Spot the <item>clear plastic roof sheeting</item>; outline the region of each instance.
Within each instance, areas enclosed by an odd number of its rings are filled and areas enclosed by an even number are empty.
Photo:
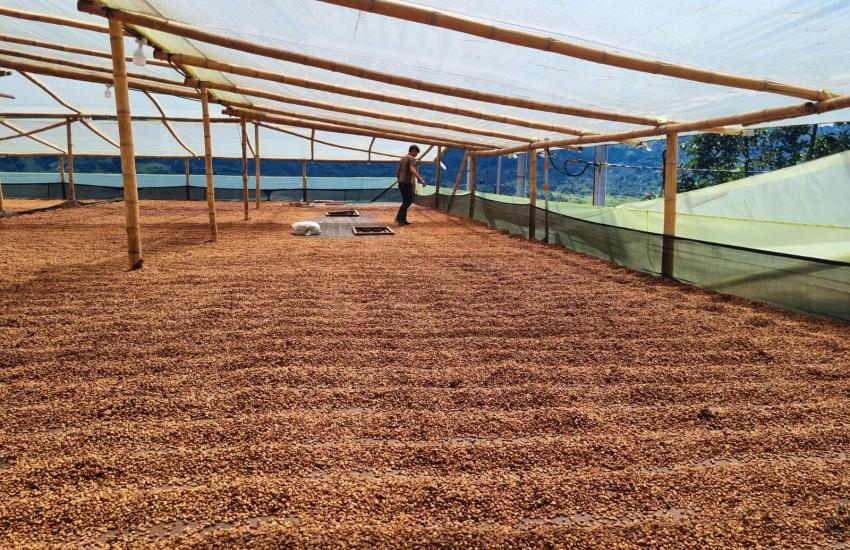
[[[185,23],[215,34],[444,85],[559,104],[686,121],[803,103],[799,98],[713,85],[627,70],[311,0],[258,0],[236,3],[223,0],[107,0],[104,5]],[[844,70],[846,52],[850,51],[850,3],[823,0],[777,3],[705,0],[624,2],[619,1],[531,0],[520,3],[507,0],[416,0],[416,5],[451,12],[502,27],[519,29],[604,49],[714,70],[793,83],[850,94],[850,71]],[[192,67],[187,72],[203,81],[249,87],[288,96],[390,115],[394,121],[212,90],[211,97],[236,103],[272,106],[307,118],[319,117],[416,136],[470,142],[493,147],[517,145],[524,140],[564,138],[567,134],[422,108],[373,100]],[[605,133],[638,129],[632,124],[571,116],[466,99],[368,80],[314,67],[287,62],[143,28],[135,28],[164,51],[197,56],[330,85],[344,86],[447,106]],[[310,128],[286,127],[287,133],[263,129],[260,148],[264,157],[366,160],[371,150],[392,155],[404,154],[408,141],[374,141],[368,136],[317,131],[330,146],[292,135],[312,136]],[[0,16],[2,33],[108,52],[109,38],[102,33]],[[17,96],[16,100],[0,99],[0,112],[71,113],[17,74],[0,80],[0,90]],[[102,84],[37,76],[73,107],[90,114],[114,113],[114,101],[104,98]],[[105,19],[78,12],[74,0],[7,0],[8,7],[103,24]],[[221,124],[213,129],[215,156],[240,156],[238,125]],[[0,41],[0,49],[25,51],[64,60],[108,67],[109,60]],[[140,155],[173,147],[174,156],[188,155],[161,124],[151,124],[166,135],[145,135],[156,142],[142,145],[140,129],[135,141]],[[198,101],[155,94],[169,117],[200,118]],[[203,150],[199,123],[173,123],[183,141],[199,154]],[[142,69],[128,64],[129,71],[182,83],[184,76],[173,68],[148,65]],[[145,95],[135,91],[131,99],[134,116],[159,116],[159,112]],[[850,109],[794,120],[794,124],[850,120]],[[125,44],[128,56],[136,46],[128,37]],[[211,115],[220,118],[220,106],[211,104]],[[9,140],[0,142],[0,152],[8,151]],[[452,127],[419,124],[427,121]]]

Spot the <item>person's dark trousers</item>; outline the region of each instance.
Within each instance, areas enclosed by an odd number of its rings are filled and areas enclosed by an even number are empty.
[[[406,183],[399,182],[398,186],[402,196],[402,203],[395,219],[401,223],[407,223],[407,211],[414,199],[414,185],[412,182]]]

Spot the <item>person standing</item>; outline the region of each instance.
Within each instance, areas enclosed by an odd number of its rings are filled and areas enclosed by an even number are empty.
[[[402,195],[402,203],[398,211],[395,221],[400,225],[411,225],[407,220],[407,212],[414,199],[414,185],[417,181],[424,186],[426,182],[419,173],[417,168],[418,162],[417,156],[420,151],[418,145],[410,145],[408,154],[403,157],[400,161],[397,170],[398,187]]]

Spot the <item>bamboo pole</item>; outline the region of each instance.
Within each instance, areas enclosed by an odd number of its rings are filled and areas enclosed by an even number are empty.
[[[205,166],[207,199],[211,236],[211,242],[216,243],[218,236],[216,218],[214,179],[212,153],[211,132],[209,118],[209,108],[208,91],[202,88],[201,93],[202,111],[204,120],[203,125],[205,153]]]
[[[58,166],[60,181],[61,192],[63,200],[67,199],[65,184],[65,170],[64,166],[65,162],[64,155],[58,155]]]
[[[440,190],[441,180],[441,172],[442,174],[441,165],[441,157],[443,153],[442,147],[438,147],[437,154],[434,162],[435,164],[435,191],[434,208],[439,209]]]
[[[474,214],[474,210],[475,196],[477,188],[477,157],[472,156],[468,158],[470,162],[469,169],[469,181],[468,188],[470,195],[468,217],[473,220]]]
[[[443,85],[394,74],[385,73],[343,63],[338,60],[331,60],[289,51],[261,44],[208,32],[186,24],[153,16],[111,8],[107,9],[95,0],[78,0],[78,10],[96,15],[115,17],[127,23],[217,45],[231,49],[289,62],[316,67],[365,79],[372,80],[409,88],[480,101],[544,111],[553,109],[562,114],[639,124],[658,124],[658,118],[552,104],[521,98],[481,92],[471,87],[466,88]]]
[[[701,131],[739,124],[745,126],[773,121],[791,119],[850,107],[850,95],[844,95],[839,97],[814,103],[810,102],[781,107],[777,107],[701,120],[671,124],[665,124],[655,127],[623,132],[549,140],[542,140],[526,145],[501,148],[474,152],[478,156],[495,156],[522,152],[543,147],[562,147],[610,142],[620,142],[632,139],[660,136],[668,134]]]
[[[248,180],[248,169],[247,146],[247,126],[246,119],[242,117],[240,126],[241,130],[241,140],[242,162],[241,166],[242,170],[243,196],[243,206],[244,220],[249,221],[249,203]]]
[[[431,8],[394,0],[320,0],[328,3],[447,29],[496,41],[558,54],[587,61],[645,73],[658,74],[680,79],[750,90],[761,91],[813,100],[829,99],[836,96],[829,91],[799,85],[682,65],[651,58],[610,51],[523,30],[517,28],[501,27]]]
[[[0,48],[0,55],[26,59],[51,64],[58,64],[64,67],[77,68],[85,70],[109,73],[111,74],[111,68],[93,64],[47,56],[3,48]],[[172,84],[176,81],[169,79],[141,73],[136,73],[128,71],[128,76],[166,84]]]
[[[286,125],[333,132],[376,137],[400,141],[419,141],[420,143],[458,147],[467,147],[478,149],[492,147],[492,145],[476,142],[464,142],[447,138],[417,135],[392,131],[388,131],[388,129],[347,122],[329,123],[312,121],[318,118],[312,115],[299,115],[303,118],[296,118],[268,115],[241,108],[231,107],[224,110],[224,113],[233,116],[243,116],[251,120],[272,122]]]
[[[65,16],[56,16],[4,7],[0,7],[0,15],[44,23],[54,24],[107,34],[110,32],[109,27],[107,26],[69,18]]]
[[[463,156],[461,160],[460,165],[453,187],[452,193],[449,199],[446,212],[450,212],[452,205],[461,182],[463,177],[464,169],[466,167],[466,163],[470,153],[468,150],[465,150]]]
[[[68,118],[66,121],[66,144],[68,163],[69,195],[68,201],[76,202],[75,187],[74,164],[72,129],[72,119]]]
[[[172,53],[157,50],[153,53],[155,58],[180,64],[203,68],[310,89],[314,89],[342,95],[440,112],[469,116],[473,118],[482,118],[495,115],[446,103],[439,103],[414,99],[392,94],[381,93],[366,89],[345,86],[309,79],[304,79],[271,71],[266,71],[210,59],[204,57]],[[494,95],[490,103],[516,106],[560,114],[581,116],[588,110],[551,103]],[[620,122],[644,124],[658,124],[656,118],[623,113],[610,113],[606,120],[624,118]],[[579,135],[590,132],[575,128],[572,133]],[[528,141],[528,138],[521,138],[517,141]]]
[[[549,203],[550,199],[549,176],[549,150],[544,148],[544,225],[544,240],[548,245],[549,241]]]
[[[184,159],[185,171],[185,176],[186,198],[187,201],[191,200],[191,188],[190,181],[191,183],[190,170],[190,160],[188,157]]]
[[[536,240],[536,210],[537,188],[537,150],[533,150],[529,152],[529,236],[529,240]]]
[[[678,134],[672,133],[667,135],[664,178],[664,211],[662,257],[662,275],[669,277],[674,277],[676,206],[678,159]]]
[[[102,58],[111,60],[111,53],[107,51],[96,50],[69,46],[53,42],[43,41],[30,38],[12,35],[0,34],[0,42],[31,46],[80,55]],[[147,64],[163,67],[172,67],[169,63],[156,59],[148,59]],[[132,62],[132,57],[127,56],[124,61]]]
[[[44,75],[103,84],[113,84],[113,76],[100,71],[70,70],[60,66],[15,59],[1,58],[0,65],[6,67],[20,71]],[[128,86],[132,89],[143,90],[183,97],[200,98],[199,93],[180,82],[175,81],[173,85],[155,82],[138,78],[128,78]]]
[[[306,159],[302,159],[302,201],[307,204],[308,200],[308,190],[307,167],[307,163]]]
[[[109,29],[111,50],[113,55],[114,91],[118,121],[124,193],[124,204],[128,242],[128,253],[129,269],[134,270],[142,267],[143,262],[139,222],[139,210],[133,136],[126,67],[122,23],[109,18]],[[70,122],[69,125],[69,161],[71,157],[70,144]],[[72,164],[69,162],[69,176],[72,172]],[[71,198],[73,201],[74,195],[72,190]]]
[[[0,112],[0,116],[4,119],[31,120],[29,119],[64,119],[68,117],[68,113],[64,112],[60,113],[8,112]],[[98,114],[84,113],[78,116],[95,121],[117,121],[117,115],[100,113]],[[178,117],[166,116],[167,120],[174,122],[203,123],[202,117]],[[133,115],[130,120],[135,121],[158,122],[162,120],[162,116],[146,115],[137,116]],[[228,123],[239,124],[239,119],[231,117],[211,117],[211,123]],[[63,121],[58,125],[64,125]]]
[[[255,120],[254,125],[255,138],[254,155],[255,177],[255,201],[256,203],[255,208],[260,209],[261,177],[260,146],[260,138],[259,125]]]
[[[5,214],[4,198],[3,194],[2,183],[2,179],[0,179],[0,214]]]
[[[314,152],[315,138],[315,133],[316,131],[314,127],[311,131],[310,146],[310,157],[311,161],[315,160]]]

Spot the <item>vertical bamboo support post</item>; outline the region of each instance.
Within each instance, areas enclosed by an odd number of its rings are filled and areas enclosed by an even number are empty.
[[[129,266],[131,270],[140,268],[143,263],[140,234],[138,194],[133,135],[125,54],[123,25],[118,19],[108,18],[114,82],[114,92],[118,123],[124,195],[124,205],[128,243],[128,254]],[[75,199],[73,183],[73,167],[69,121],[68,130],[68,138],[70,201]]]
[[[467,159],[470,154],[469,150],[465,150],[462,158],[460,164],[459,168],[453,187],[452,193],[449,199],[446,212],[450,212],[452,205],[461,182],[466,164]]]
[[[667,135],[664,178],[664,211],[662,257],[662,276],[673,277],[674,269],[676,210],[677,177],[678,165],[678,134],[672,133]]]
[[[260,152],[260,138],[259,125],[255,120],[254,125],[254,132],[255,136],[254,153],[255,181],[255,208],[260,209],[261,179]]]
[[[548,245],[549,241],[549,203],[550,199],[549,178],[549,150],[544,148],[544,225],[544,240]]]
[[[307,163],[306,159],[302,159],[302,200],[304,203],[308,203],[307,184],[308,186],[307,177]]]
[[[468,188],[470,195],[468,217],[473,220],[474,214],[474,210],[475,196],[477,188],[477,156],[471,156],[469,159],[470,162],[469,167],[469,179]]]
[[[529,161],[529,240],[536,240],[536,209],[537,187],[537,151],[533,149],[528,153]]]
[[[2,180],[0,180],[0,214],[5,214],[4,199],[2,187]]]
[[[501,194],[502,180],[502,166],[503,158],[501,155],[497,157],[497,167],[495,189],[495,194]]]
[[[186,199],[187,201],[191,200],[190,179],[190,160],[188,157],[184,159],[185,175],[185,183]]]
[[[440,194],[441,176],[441,157],[443,152],[442,147],[438,146],[437,153],[435,160],[435,191],[434,208],[439,209]]]
[[[243,207],[244,219],[245,221],[249,220],[249,203],[248,180],[247,138],[247,124],[246,119],[242,116],[240,125],[241,131],[242,172],[243,194]]]
[[[65,184],[65,160],[64,155],[58,155],[58,166],[60,181],[61,192],[63,200],[67,198],[67,194]]]
[[[67,152],[68,160],[68,170],[69,192],[68,200],[72,202],[76,201],[75,187],[74,168],[73,143],[72,134],[72,119],[68,118],[66,126]],[[122,172],[123,170],[123,163],[122,165]]]
[[[208,89],[202,86],[201,92],[205,156],[206,189],[211,235],[211,242],[217,242],[217,230],[215,202],[214,177],[211,144],[211,136],[209,112],[209,106]]]

